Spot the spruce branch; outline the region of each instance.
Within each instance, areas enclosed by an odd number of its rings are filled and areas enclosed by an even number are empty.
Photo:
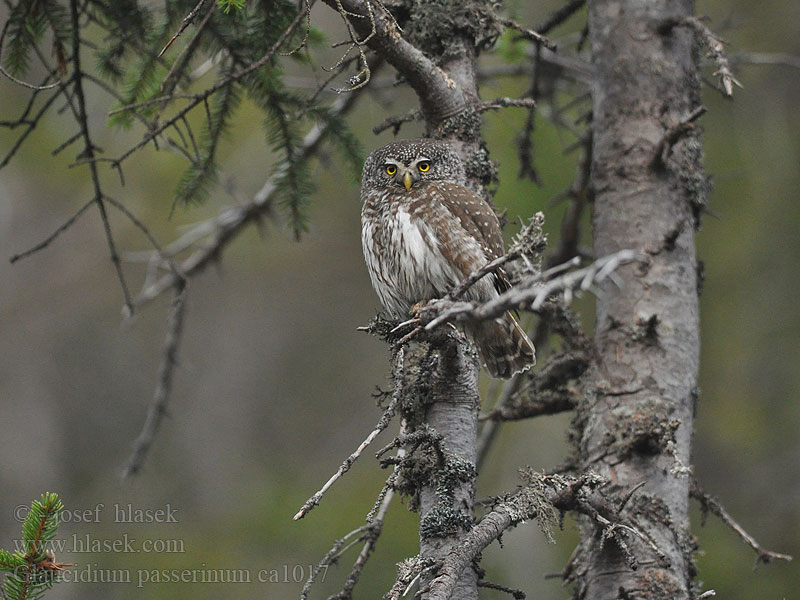
[[[215,218],[201,223],[189,229],[181,238],[164,247],[164,254],[171,257],[190,249],[203,239],[208,242],[196,249],[184,260],[179,264],[179,272],[189,279],[200,272],[220,255],[225,247],[249,224],[257,222],[265,216],[273,215],[273,204],[276,198],[281,178],[285,176],[284,169],[278,168],[269,178],[252,200],[244,205],[228,208]],[[332,120],[315,124],[304,138],[296,156],[298,162],[306,162],[318,153],[321,143],[336,133]],[[147,281],[134,300],[137,307],[151,301],[165,292],[181,284],[181,277],[169,271],[153,281]],[[330,110],[330,116],[337,117],[348,112],[358,98],[358,93],[340,98]],[[148,253],[147,260],[161,260],[157,253]]]
[[[39,500],[34,500],[22,526],[22,548],[11,552],[0,549],[0,571],[8,572],[3,586],[4,600],[37,600],[58,580],[59,574],[72,564],[55,562],[55,557],[49,546],[57,532],[60,515],[64,506],[56,493],[45,492]]]

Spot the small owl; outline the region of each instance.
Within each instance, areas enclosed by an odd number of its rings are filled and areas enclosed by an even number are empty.
[[[463,164],[454,149],[446,142],[429,139],[395,141],[372,152],[364,163],[361,192],[363,251],[372,283],[386,311],[394,318],[405,318],[413,306],[420,302],[443,297],[473,272],[504,253],[500,227],[496,214],[480,195],[467,188]],[[465,330],[474,339],[483,362],[492,377],[507,378],[530,367],[535,361],[534,347],[512,315],[507,312],[502,318],[466,325]],[[485,302],[498,296],[508,285],[503,275],[489,274],[473,285],[464,295],[465,300]]]

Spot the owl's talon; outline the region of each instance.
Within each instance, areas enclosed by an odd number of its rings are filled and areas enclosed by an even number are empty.
[[[401,338],[397,343],[398,346],[401,346],[409,341],[418,333],[424,329],[418,325],[410,332]]]
[[[391,330],[390,333],[395,333],[406,326],[414,324],[419,324],[420,320],[417,316],[410,319],[400,323]]]

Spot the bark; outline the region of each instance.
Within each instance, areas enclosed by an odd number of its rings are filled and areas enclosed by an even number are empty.
[[[478,389],[479,362],[471,344],[446,335],[446,341],[435,344],[433,369],[421,371],[430,381],[419,382],[430,388],[424,409],[423,422],[442,436],[441,446],[446,456],[444,464],[420,490],[420,556],[424,559],[443,560],[451,549],[461,541],[472,526],[474,516],[473,505],[476,470],[477,417],[480,400]],[[446,55],[436,56],[433,48],[415,46],[407,41],[384,11],[375,8],[372,18],[350,18],[350,22],[362,39],[369,37],[369,47],[397,69],[417,93],[429,136],[446,139],[458,149],[465,164],[469,185],[481,194],[495,175],[480,138],[481,120],[475,108],[479,98],[475,65],[477,37],[481,32],[454,31],[449,37]],[[462,600],[477,599],[477,575],[474,569],[466,568],[455,585],[453,597]],[[362,0],[341,0],[340,6],[349,12],[367,17],[370,13]],[[420,587],[424,597],[434,572],[426,571],[421,578]],[[431,31],[416,31],[418,40],[436,40]],[[488,10],[490,5],[486,0],[474,0],[476,9]],[[339,11],[338,0],[325,0],[326,4]],[[419,10],[438,10],[442,8],[420,4]],[[453,2],[453,9],[463,9],[459,2]],[[412,3],[407,3],[406,10],[416,10]]]
[[[476,469],[477,416],[480,399],[478,392],[478,377],[479,365],[474,348],[450,338],[449,342],[439,347],[438,360],[433,376],[430,399],[423,420],[443,437],[442,446],[448,458],[433,480],[420,490],[420,557],[444,560],[452,549],[461,543],[473,524],[474,515],[473,511]],[[470,567],[462,571],[453,588],[452,597],[467,600],[477,599],[477,572]],[[435,573],[429,570],[422,576],[420,588],[426,591]],[[428,597],[428,593],[423,593],[423,599]]]
[[[625,248],[640,250],[646,262],[618,270],[619,286],[607,286],[597,301],[597,362],[593,393],[579,409],[581,463],[611,481],[608,491],[623,496],[636,485],[646,481],[624,508],[668,559],[660,560],[641,542],[631,539],[630,546],[640,565],[632,571],[617,543],[599,540],[595,526],[584,519],[581,546],[571,574],[579,583],[578,597],[596,600],[625,598],[674,600],[692,597],[693,545],[688,525],[689,480],[684,465],[689,465],[699,355],[697,264],[694,237],[697,207],[702,206],[707,189],[698,130],[690,126],[673,138],[674,129],[699,106],[698,78],[691,30],[678,25],[694,12],[692,0],[600,0],[589,3],[589,37],[596,76],[593,89],[593,157],[591,181],[595,197],[591,213],[596,257]],[[666,139],[669,146],[666,160],[659,160]]]

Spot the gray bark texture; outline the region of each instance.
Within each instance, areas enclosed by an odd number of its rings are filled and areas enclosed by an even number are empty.
[[[692,0],[599,0],[589,3],[589,38],[596,78],[593,89],[593,137],[591,179],[594,195],[592,218],[595,256],[603,256],[627,247],[642,252],[643,262],[618,270],[618,285],[605,285],[597,301],[597,362],[593,384],[577,415],[582,468],[595,471],[610,482],[605,491],[621,498],[644,481],[623,509],[664,554],[661,558],[641,540],[631,536],[629,548],[639,565],[634,571],[619,544],[599,538],[595,525],[583,518],[580,550],[571,568],[579,598],[598,600],[627,598],[677,600],[693,597],[693,543],[688,524],[689,479],[686,467],[690,462],[699,355],[698,280],[694,238],[698,208],[703,204],[708,185],[703,172],[699,130],[690,126],[679,136],[673,133],[699,105],[699,84],[692,31],[679,24],[693,13]]]
[[[437,29],[436,11],[491,11],[491,3],[485,0],[423,4],[408,3],[408,10],[430,11],[429,18],[419,18],[417,30],[407,29],[402,38],[386,12],[379,10],[368,11],[363,0],[341,0],[341,8],[365,18],[350,18],[350,22],[362,39],[369,39],[368,46],[396,68],[407,80],[418,96],[429,136],[448,140],[458,149],[464,162],[469,185],[481,194],[494,176],[494,170],[483,147],[480,136],[481,119],[474,107],[479,101],[475,63],[479,38],[486,34],[476,26],[471,30],[458,27],[445,33]],[[430,379],[419,383],[430,388],[423,408],[422,423],[414,422],[412,426],[428,426],[441,436],[441,448],[445,455],[444,465],[419,489],[420,558],[428,562],[442,561],[467,533],[474,522],[474,494],[476,471],[477,417],[480,401],[478,389],[479,363],[473,347],[466,340],[445,336],[433,344],[434,363],[431,368],[420,369],[420,377]],[[477,600],[477,572],[467,567],[460,575],[452,597],[461,600]],[[435,572],[428,570],[421,576],[420,587],[423,600]],[[444,37],[448,48],[444,51],[436,46]],[[338,0],[325,0],[334,9],[339,10]],[[417,348],[417,360],[423,360],[424,348]],[[487,21],[487,27],[494,27],[493,21]],[[407,34],[415,44],[406,42]]]
[[[455,546],[459,545],[472,526],[474,518],[474,505],[477,426],[477,418],[480,401],[478,390],[478,378],[479,364],[474,349],[463,343],[452,341],[440,349],[431,389],[430,401],[425,412],[424,422],[443,437],[442,445],[448,458],[434,480],[420,490],[420,556],[424,559],[444,560]],[[467,600],[477,599],[477,572],[471,568],[464,568],[454,587],[452,597]],[[426,591],[435,574],[430,570],[422,576],[420,587]],[[430,534],[441,526],[443,531]]]

